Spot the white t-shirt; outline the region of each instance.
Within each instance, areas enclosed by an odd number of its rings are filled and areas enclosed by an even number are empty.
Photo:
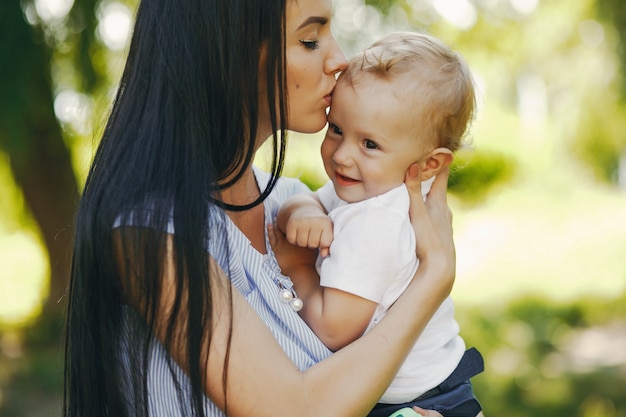
[[[351,204],[341,200],[335,192],[331,181],[316,191],[334,225],[334,239],[330,247],[330,256],[318,259],[317,266],[322,286],[334,288],[354,294],[377,303],[377,308],[367,328],[366,333],[376,324],[409,284],[418,266],[418,261],[415,255],[415,235],[409,219],[409,194],[404,184],[382,195]],[[459,335],[459,327],[454,318],[454,307],[451,299],[447,298],[441,305],[412,349],[394,380],[379,402],[392,404],[408,402],[444,381],[457,366],[465,350],[465,343]],[[428,192],[431,182],[422,185],[424,197]]]

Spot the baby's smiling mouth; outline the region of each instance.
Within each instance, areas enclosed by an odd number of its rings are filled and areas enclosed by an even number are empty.
[[[336,180],[338,184],[344,186],[348,186],[356,184],[360,182],[361,181],[348,177],[347,177],[336,172],[335,175]]]

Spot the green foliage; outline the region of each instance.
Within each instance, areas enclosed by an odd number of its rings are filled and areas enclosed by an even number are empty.
[[[500,153],[493,151],[482,150],[480,151],[462,151],[458,152],[451,168],[449,183],[449,188],[450,192],[460,198],[464,203],[475,204],[482,202],[497,185],[503,183],[512,178],[516,169],[516,161],[512,158]]]
[[[596,299],[582,299],[566,305],[538,297],[519,299],[505,307],[457,307],[457,317],[468,346],[475,346],[484,354],[487,371],[474,379],[475,390],[485,410],[485,415],[521,417],[597,416],[612,417],[626,415],[626,398],[623,394],[623,388],[626,384],[626,364],[618,362],[623,355],[623,343],[619,339],[604,349],[598,349],[598,344],[611,343],[615,333],[626,328],[626,293],[614,300]]]
[[[5,356],[4,352],[0,350],[0,374],[0,417],[32,417],[55,416],[61,415],[63,392],[63,351],[61,346],[52,346],[47,348],[27,349],[19,356]],[[0,338],[4,341],[8,338],[0,333]],[[19,340],[14,340],[13,343],[19,344]]]
[[[392,6],[395,4],[400,3],[396,0],[365,0],[365,4],[371,6],[372,6],[379,10],[384,14],[387,14]]]
[[[37,129],[31,129],[24,119],[28,118],[31,123],[35,120],[44,119],[52,112],[52,103],[46,98],[52,94],[45,82],[50,77],[47,72],[51,51],[46,47],[40,34],[30,30],[22,15],[19,2],[15,1],[0,2],[0,27],[2,27],[2,41],[0,49],[0,89],[4,98],[0,101],[0,149],[7,150],[12,156],[12,163],[19,165],[34,145],[37,138],[29,134],[31,130],[40,131],[45,130],[46,126],[42,126]]]
[[[626,127],[625,109],[611,105],[591,108],[589,112],[581,116],[579,133],[571,146],[576,155],[590,166],[599,180],[616,183],[621,156],[626,155],[626,138],[624,134]]]
[[[67,26],[72,34],[71,42],[74,46],[73,50],[74,54],[74,65],[78,69],[77,74],[80,78],[82,90],[86,91],[93,92],[97,86],[106,79],[106,74],[98,72],[93,60],[94,51],[99,47],[96,41],[96,27],[98,23],[96,16],[96,6],[99,2],[95,0],[75,0],[69,15]]]
[[[596,3],[600,17],[611,23],[616,30],[617,30],[620,41],[617,46],[617,52],[620,58],[622,71],[620,72],[621,80],[621,92],[622,100],[626,100],[626,81],[625,79],[626,69],[626,4],[623,0],[597,0]]]
[[[324,184],[327,179],[321,177],[316,173],[309,171],[305,171],[298,177],[309,189],[314,190],[318,189]]]

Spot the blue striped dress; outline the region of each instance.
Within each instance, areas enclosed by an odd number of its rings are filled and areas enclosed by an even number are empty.
[[[208,250],[227,273],[234,286],[246,299],[269,328],[280,345],[299,369],[303,370],[329,356],[331,352],[327,349],[300,317],[290,306],[280,300],[277,281],[290,286],[290,280],[282,275],[266,237],[267,254],[262,254],[255,250],[246,237],[218,208],[211,214],[211,228],[226,229],[228,246],[223,239],[212,239],[208,244]],[[190,410],[182,410],[170,368],[167,353],[159,343],[155,341],[151,353],[148,379],[150,416],[178,416],[191,415]],[[266,224],[273,221],[282,203],[292,195],[310,190],[299,180],[284,177],[279,179],[278,183],[264,203],[265,220]],[[208,416],[224,416],[220,409],[206,397],[205,409]],[[256,168],[254,172],[260,188],[263,189],[270,175]],[[183,397],[188,393],[185,389],[186,377],[178,367],[174,366],[173,372],[183,384]],[[127,357],[124,353],[125,349],[122,342],[122,358]],[[130,312],[127,320],[136,320]],[[183,398],[184,407],[188,404],[187,398]]]

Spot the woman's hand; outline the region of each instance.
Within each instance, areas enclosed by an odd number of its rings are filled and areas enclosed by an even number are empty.
[[[421,262],[435,262],[442,267],[446,268],[449,275],[454,278],[456,263],[456,258],[452,228],[452,214],[447,203],[447,183],[449,175],[449,168],[444,169],[437,175],[425,202],[422,197],[421,190],[420,169],[418,165],[414,164],[407,171],[405,181],[410,197],[410,217],[416,236],[416,254]]]

